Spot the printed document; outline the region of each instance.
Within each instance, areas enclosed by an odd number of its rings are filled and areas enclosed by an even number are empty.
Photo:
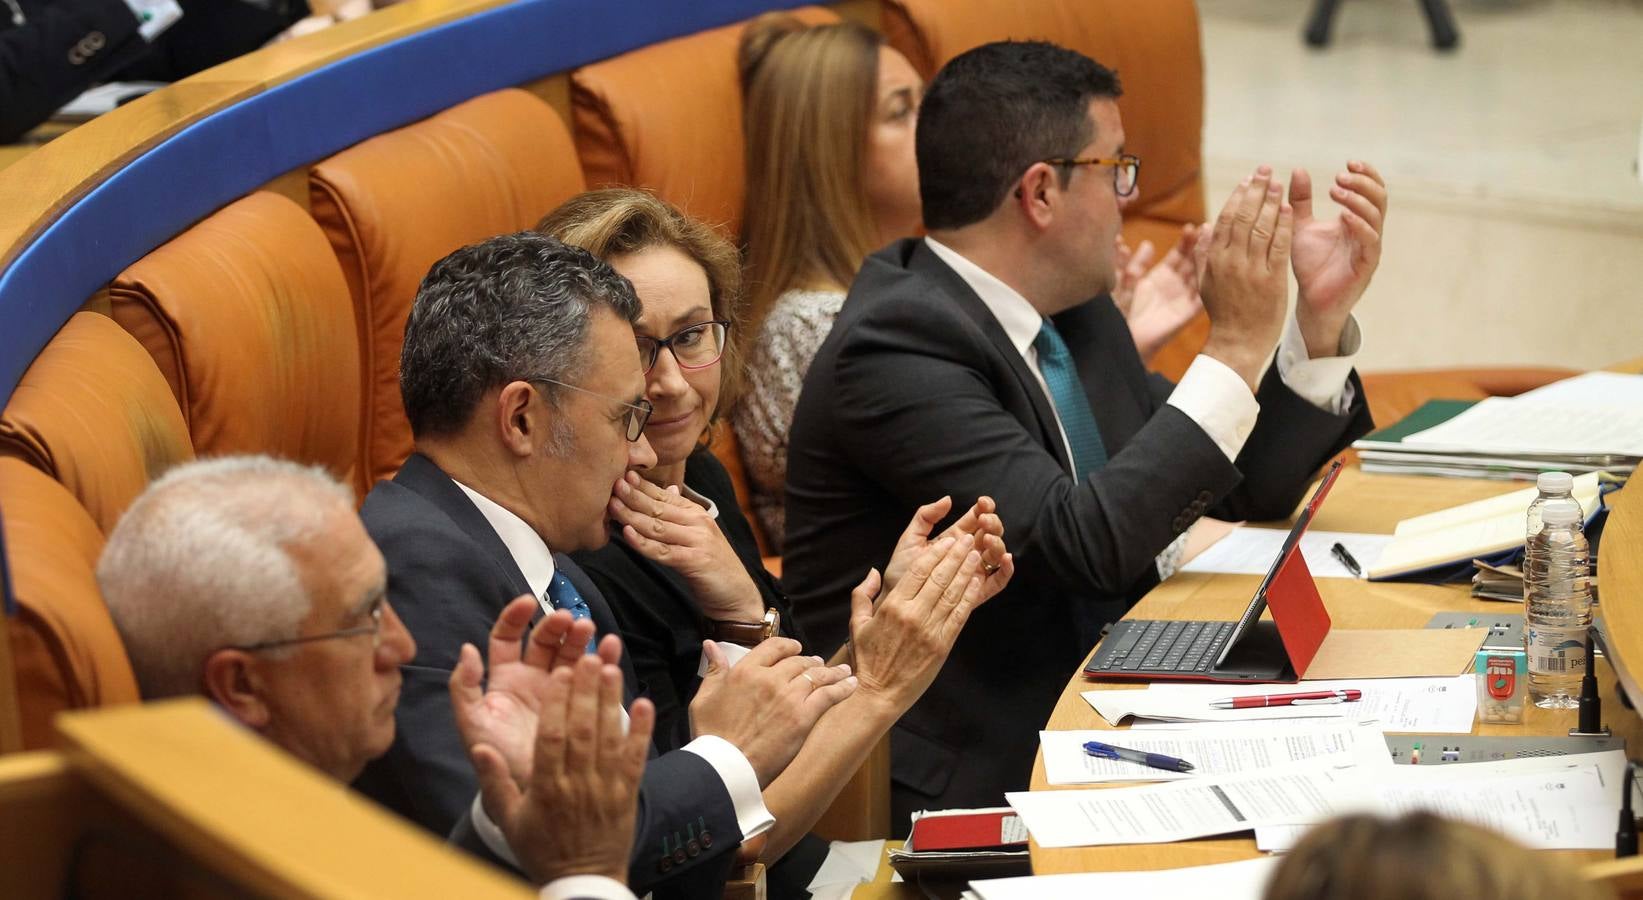
[[[1053,784],[1086,784],[1108,782],[1178,780],[1263,771],[1294,764],[1316,764],[1337,767],[1355,765],[1389,767],[1393,764],[1381,730],[1372,724],[1346,720],[1322,719],[1287,723],[1280,727],[1267,722],[1258,728],[1214,724],[1178,726],[1170,730],[1128,731],[1042,731],[1041,740],[1047,780]],[[1172,756],[1194,764],[1194,772],[1186,773],[1158,769],[1127,761],[1089,755],[1082,745],[1087,741],[1101,741],[1136,750]]]
[[[1006,798],[1041,846],[1051,848],[1122,844],[1160,843],[1248,831],[1261,824],[1312,823],[1339,812],[1369,807],[1374,800],[1362,769],[1354,768],[1297,767],[1274,773],[1256,773],[1116,789],[1038,791],[1006,793]]]
[[[1327,717],[1348,717],[1355,720],[1374,720],[1382,732],[1470,734],[1476,711],[1475,675],[1426,678],[1351,679],[1311,681],[1298,685],[1192,685],[1154,684],[1143,690],[1094,690],[1081,694],[1109,724],[1116,726],[1129,717],[1174,721],[1222,722]],[[1361,700],[1335,704],[1226,710],[1211,708],[1210,701],[1227,697],[1254,696],[1351,688],[1362,692]]]
[[[1182,572],[1264,575],[1278,555],[1288,534],[1287,530],[1242,526],[1235,529],[1181,567]],[[1382,551],[1392,540],[1392,535],[1320,531],[1309,531],[1300,539],[1301,552],[1310,573],[1315,577],[1358,578],[1331,552],[1334,545],[1340,542],[1365,572],[1376,563]]]

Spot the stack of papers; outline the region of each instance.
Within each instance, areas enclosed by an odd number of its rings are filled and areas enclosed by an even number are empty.
[[[1238,526],[1180,567],[1181,572],[1264,575],[1282,550],[1289,530],[1244,526]],[[1300,550],[1312,577],[1362,578],[1361,570],[1375,564],[1392,537],[1388,535],[1308,530],[1301,538]],[[1338,543],[1360,567],[1360,572],[1353,572],[1333,550]]]
[[[1603,849],[1612,846],[1625,762],[1623,750],[1599,753],[1487,763],[1422,766],[1384,764],[1329,768],[1317,765],[1294,765],[1261,771],[1128,788],[1011,793],[1006,796],[1040,846],[1053,848],[1166,842],[1256,830],[1258,847],[1280,849],[1291,845],[1304,827],[1336,815],[1359,812],[1394,816],[1421,809],[1503,831],[1529,846],[1544,849]]]
[[[1431,401],[1398,423],[1375,432],[1354,443],[1365,471],[1532,480],[1540,471],[1631,473],[1643,457],[1643,376],[1594,372],[1561,381],[1512,398],[1496,397],[1478,401]]]
[[[1132,717],[1165,721],[1231,722],[1270,719],[1309,719],[1321,717],[1346,717],[1360,721],[1373,721],[1382,732],[1415,733],[1470,733],[1475,716],[1477,699],[1474,674],[1447,677],[1364,679],[1304,682],[1300,685],[1176,685],[1155,683],[1142,690],[1091,690],[1081,695],[1113,727]],[[1362,692],[1362,700],[1337,704],[1239,709],[1217,709],[1210,706],[1212,700],[1228,697],[1266,695],[1302,691],[1322,691],[1356,689]]]

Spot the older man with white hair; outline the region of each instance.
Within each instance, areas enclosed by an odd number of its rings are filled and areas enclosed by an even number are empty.
[[[260,456],[194,461],[158,479],[127,511],[110,537],[97,570],[100,587],[128,650],[144,699],[203,694],[244,725],[333,778],[348,782],[393,742],[402,666],[415,656],[416,644],[387,602],[385,561],[362,527],[350,492],[322,470]],[[545,618],[523,641],[535,604],[529,596],[505,608],[491,631],[489,682],[477,652],[466,648],[451,680],[451,694],[463,740],[481,771],[486,802],[521,867],[544,886],[543,897],[632,897],[622,884],[631,850],[638,783],[647,754],[654,714],[648,700],[633,704],[630,729],[623,722],[619,640],[608,636],[596,654],[583,654],[594,629],[563,612]]]

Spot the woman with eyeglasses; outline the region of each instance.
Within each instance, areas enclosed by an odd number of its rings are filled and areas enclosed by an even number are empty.
[[[692,739],[690,709],[706,665],[728,665],[725,654],[777,635],[800,639],[779,581],[765,569],[751,527],[740,510],[730,476],[706,446],[709,432],[741,379],[736,327],[740,316],[740,265],[735,248],[710,229],[645,191],[612,187],[576,196],[548,215],[537,229],[601,257],[632,283],[643,308],[634,328],[649,401],[655,409],[643,429],[658,459],[650,470],[628,473],[609,503],[614,539],[604,548],[575,556],[613,608],[638,677],[657,706],[655,742],[660,751],[680,746]],[[799,897],[827,853],[827,844],[805,834],[881,738],[933,679],[958,632],[931,638],[908,622],[880,621],[873,598],[883,604],[916,556],[950,536],[973,575],[976,605],[999,590],[1014,572],[990,498],[984,498],[934,543],[929,533],[951,508],[946,498],[923,507],[898,544],[883,576],[870,572],[853,598],[878,630],[855,629],[851,661],[861,681],[856,693],[829,713],[795,763],[764,790],[765,802],[778,822],[757,850],[768,864],[770,897]]]
[[[788,13],[776,12],[757,17],[744,31],[740,50],[747,184],[743,222],[748,290],[756,335],[749,354],[747,389],[731,416],[753,492],[751,503],[769,546],[779,553],[784,534],[783,492],[787,465],[787,436],[806,371],[832,326],[861,261],[880,247],[923,230],[914,137],[924,83],[907,59],[874,31],[852,22],[810,26]],[[1120,241],[1120,281],[1113,293],[1144,359],[1149,358],[1200,312],[1194,251],[1197,230],[1190,226],[1157,266],[1150,241],[1132,251]],[[1135,195],[1139,161],[1113,173]]]

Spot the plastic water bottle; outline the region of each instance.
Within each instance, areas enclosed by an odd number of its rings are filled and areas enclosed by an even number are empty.
[[[1573,477],[1569,473],[1552,471],[1539,474],[1537,481],[1538,495],[1528,508],[1527,517],[1526,540],[1532,540],[1542,529],[1541,509],[1548,500],[1560,498],[1572,498]]]
[[[1547,498],[1539,510],[1542,528],[1527,543],[1524,570],[1527,628],[1525,637],[1531,699],[1541,708],[1575,708],[1578,704],[1579,686],[1585,665],[1585,643],[1591,620],[1591,599],[1589,545],[1583,531],[1583,517],[1579,503],[1570,498]]]

